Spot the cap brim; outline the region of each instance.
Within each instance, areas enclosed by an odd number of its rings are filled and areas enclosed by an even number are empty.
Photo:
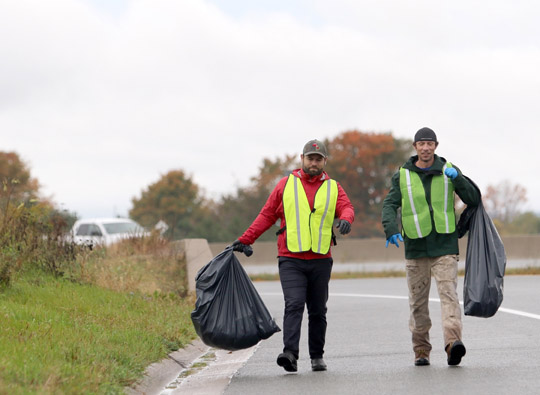
[[[325,158],[326,158],[326,155],[322,154],[321,152],[315,151],[309,151],[311,152],[307,152],[302,155],[305,155],[316,154],[321,156]]]

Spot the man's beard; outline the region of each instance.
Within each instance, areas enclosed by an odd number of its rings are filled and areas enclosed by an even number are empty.
[[[303,170],[305,173],[311,176],[317,176],[322,174],[323,170],[324,169],[313,169],[305,168],[304,166]]]

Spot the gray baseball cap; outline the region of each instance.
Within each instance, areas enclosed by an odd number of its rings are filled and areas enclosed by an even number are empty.
[[[316,139],[315,139],[308,141],[305,145],[303,149],[303,155],[305,156],[311,154],[317,154],[322,156],[325,158],[328,156],[326,147],[324,143]]]

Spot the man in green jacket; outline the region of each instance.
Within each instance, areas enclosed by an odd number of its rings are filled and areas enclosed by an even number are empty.
[[[417,153],[408,160],[393,176],[391,188],[383,203],[382,222],[386,236],[386,246],[393,244],[399,247],[399,241],[404,241],[410,312],[409,327],[412,333],[412,342],[415,355],[414,362],[416,366],[429,365],[430,352],[432,348],[429,337],[431,325],[428,306],[431,276],[435,278],[441,303],[444,342],[448,365],[458,365],[466,352],[462,339],[462,329],[461,312],[457,290],[458,254],[458,237],[454,207],[454,191],[465,204],[473,206],[480,204],[481,197],[475,187],[462,174],[456,166],[435,154],[438,143],[434,130],[424,127],[415,134],[413,145]],[[398,209],[401,209],[401,233],[397,224]]]

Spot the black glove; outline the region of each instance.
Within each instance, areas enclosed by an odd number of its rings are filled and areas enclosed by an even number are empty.
[[[233,251],[241,252],[245,254],[245,255],[249,257],[253,254],[253,250],[251,246],[242,243],[237,239],[230,245],[233,249]]]
[[[351,224],[347,221],[343,219],[340,219],[336,227],[338,229],[339,229],[340,234],[345,235],[349,233],[351,229]]]

